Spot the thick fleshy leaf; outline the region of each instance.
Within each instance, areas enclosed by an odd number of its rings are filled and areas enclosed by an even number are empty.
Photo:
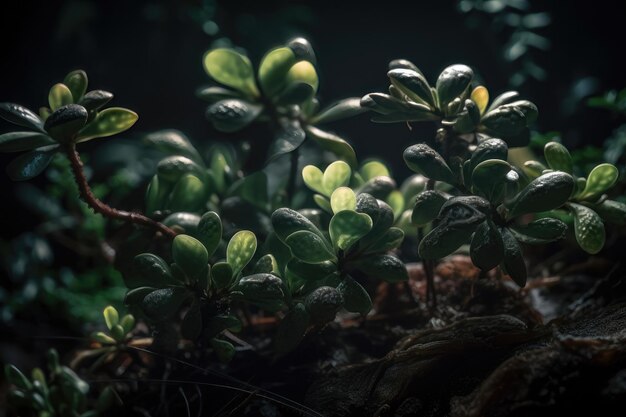
[[[445,109],[448,103],[467,92],[474,75],[472,69],[465,65],[457,64],[445,68],[439,76],[436,83],[436,89],[440,105]]]
[[[285,242],[290,249],[294,257],[304,262],[314,264],[323,262],[336,260],[335,256],[327,247],[327,243],[319,236],[309,231],[301,230],[290,235]]]
[[[596,254],[603,248],[605,241],[605,229],[602,220],[598,214],[588,207],[579,204],[569,203],[568,206],[574,214],[574,228],[576,239],[581,248],[588,253],[592,254]]]
[[[254,232],[243,230],[236,233],[229,242],[226,253],[227,257],[227,261],[231,266],[233,270],[233,275],[236,276],[241,272],[250,261],[256,252],[257,244],[257,240]]]
[[[564,146],[557,142],[548,142],[544,147],[544,154],[546,161],[548,165],[552,170],[556,170],[565,172],[572,175],[573,169],[573,162],[570,154],[568,150]]]
[[[209,257],[211,257],[219,245],[222,237],[222,225],[220,217],[216,213],[211,211],[204,214],[201,218],[197,228],[198,239],[202,242],[206,249]]]
[[[286,83],[288,87],[295,84],[305,84],[310,86],[312,90],[312,94],[316,93],[319,83],[317,73],[314,66],[309,61],[300,61],[293,65],[288,71],[285,77]]]
[[[405,235],[403,230],[397,227],[391,227],[377,240],[367,248],[366,253],[387,252],[396,248],[399,247],[403,240]]]
[[[284,305],[285,289],[282,280],[274,275],[261,273],[243,277],[236,286],[234,290],[241,292],[244,300],[260,307],[273,311],[280,309]]]
[[[310,315],[311,319],[315,322],[320,324],[329,322],[334,319],[336,314],[342,306],[344,301],[341,293],[335,288],[327,286],[322,286],[311,292],[305,299],[305,306]]]
[[[391,283],[404,281],[408,280],[408,273],[405,265],[401,260],[394,256],[386,254],[379,254],[361,258],[352,264],[354,267],[369,277],[383,280]]]
[[[512,166],[505,161],[498,159],[491,159],[482,162],[475,167],[472,173],[472,182],[474,190],[481,194],[491,202],[498,203],[502,201],[505,195],[505,190],[508,180],[507,176],[512,170]]]
[[[440,259],[451,254],[464,244],[467,244],[474,230],[474,227],[450,227],[444,224],[436,227],[429,232],[421,241],[418,249],[420,257],[424,259],[431,259],[433,260]]]
[[[169,285],[181,284],[172,275],[169,267],[165,261],[156,255],[149,253],[138,254],[134,259],[131,272],[124,276],[126,285],[131,288],[147,286],[154,287],[163,287]]]
[[[337,157],[346,162],[353,168],[357,168],[357,158],[354,150],[347,141],[332,133],[324,131],[310,125],[305,128],[307,135],[311,138],[323,149],[333,153]]]
[[[518,241],[528,244],[543,244],[558,240],[564,237],[567,230],[567,225],[560,220],[553,218],[544,218],[533,221],[526,225],[508,227],[509,229],[514,235]]]
[[[505,161],[507,160],[508,152],[508,146],[503,140],[495,138],[489,138],[479,143],[472,155],[469,164],[468,180],[476,166],[484,161],[492,159],[497,159]]]
[[[286,268],[288,272],[295,275],[299,278],[306,280],[318,281],[323,279],[332,274],[337,273],[337,265],[330,261],[322,262],[313,264],[304,262],[294,258],[292,258],[287,264]]]
[[[116,325],[119,323],[119,314],[117,310],[112,306],[108,306],[104,309],[103,314],[103,316],[108,329],[110,330]]]
[[[394,224],[394,214],[390,206],[383,202],[366,193],[362,193],[357,196],[357,212],[367,214],[372,220],[373,226],[370,232],[365,236],[361,242],[363,245],[367,246],[375,241]]]
[[[297,303],[292,309],[290,309],[280,323],[277,330],[275,342],[275,349],[278,354],[284,354],[293,350],[302,340],[309,326],[310,318],[305,306],[301,303]]]
[[[518,242],[512,233],[505,227],[500,229],[501,234],[504,247],[504,260],[502,264],[506,273],[511,277],[513,281],[521,287],[525,286],[527,278],[527,271],[526,266],[521,248]]]
[[[76,142],[80,131],[87,121],[88,113],[84,107],[74,104],[68,104],[57,109],[47,118],[44,126],[49,135],[59,142],[66,143]]]
[[[194,213],[184,212],[176,212],[178,213],[173,213],[165,218],[163,222],[166,226],[171,227],[176,226],[184,231],[184,233],[199,238],[197,231],[199,222],[201,218],[198,214]]]
[[[323,186],[326,195],[330,196],[337,188],[349,185],[352,172],[349,165],[345,162],[341,161],[335,161],[328,166],[324,172],[322,182],[323,180]]]
[[[618,225],[626,225],[626,204],[624,203],[612,200],[604,200],[601,204],[597,204],[593,205],[593,210],[597,212],[605,222],[612,223]]]
[[[390,178],[390,173],[387,167],[381,162],[374,160],[365,163],[360,167],[359,172],[365,181],[368,181],[376,177],[385,176]]]
[[[508,137],[514,137],[520,134],[526,126],[526,117],[523,112],[516,107],[506,107],[502,106],[490,111],[482,118],[482,123],[492,135],[500,137],[506,140],[509,145],[512,146],[514,145],[508,141]]]
[[[542,173],[548,168],[540,162],[532,160],[528,161],[524,162],[524,171],[532,180],[542,175]]]
[[[478,107],[480,114],[484,114],[486,109],[489,102],[489,93],[486,87],[481,85],[474,88],[471,94],[471,99],[475,102]]]
[[[491,215],[491,207],[488,201],[483,198],[478,196],[471,195],[469,196],[456,196],[449,199],[444,203],[440,211],[440,217],[446,225],[456,227],[473,227],[477,226],[484,221],[486,215]]]
[[[167,208],[175,212],[186,210],[194,212],[197,211],[202,211],[206,203],[207,198],[205,185],[199,178],[192,174],[186,174],[180,178],[171,192],[169,201]]]
[[[54,111],[62,107],[73,103],[74,102],[71,91],[65,84],[61,83],[57,83],[50,89],[48,99],[51,110]]]
[[[350,277],[345,277],[336,289],[342,294],[344,302],[344,308],[350,312],[356,312],[364,316],[368,314],[372,308],[372,301],[367,291],[360,284]]]
[[[229,342],[221,339],[213,338],[210,342],[211,346],[219,360],[223,363],[227,363],[231,361],[234,356],[236,352],[235,347]]]
[[[452,184],[457,183],[454,175],[445,161],[442,156],[426,144],[417,144],[407,148],[404,152],[403,156],[406,163],[410,169],[431,179],[439,181],[443,181]]]
[[[219,290],[226,288],[232,284],[234,276],[232,268],[229,263],[225,262],[218,262],[212,266],[211,271],[211,279],[215,287]]]
[[[446,201],[446,197],[439,192],[434,190],[426,190],[417,195],[411,218],[412,223],[418,226],[422,226],[434,220],[439,214],[441,208]]]
[[[296,232],[302,230],[307,230],[319,236],[320,238],[325,239],[321,232],[311,221],[301,214],[294,210],[287,208],[280,208],[273,213],[271,219],[274,230],[279,238],[283,243],[286,241],[287,237]]]
[[[244,98],[243,94],[237,91],[221,87],[222,86],[211,86],[207,87],[202,87],[196,91],[196,95],[200,98],[206,101],[210,104],[226,99],[235,98]]]
[[[21,126],[44,132],[43,126],[44,122],[40,119],[38,115],[25,107],[14,103],[5,103],[0,103],[0,117],[11,123]]]
[[[167,154],[184,156],[192,160],[200,165],[203,165],[202,157],[184,134],[177,130],[169,129],[151,133],[145,136],[144,141],[155,148]]]
[[[485,221],[477,227],[470,244],[470,255],[474,265],[485,271],[491,270],[497,266],[503,261],[504,253],[504,246],[500,232],[494,224],[490,221]]]
[[[379,176],[369,180],[358,189],[356,193],[366,193],[371,195],[378,199],[385,200],[387,199],[390,193],[394,191],[397,187],[397,185],[393,179],[387,176]]]
[[[135,317],[134,316],[130,314],[125,314],[121,319],[119,323],[122,327],[124,331],[125,335],[131,332],[134,328],[136,323]]]
[[[580,194],[575,197],[579,200],[585,200],[594,201],[613,186],[619,177],[619,172],[615,166],[611,164],[605,163],[595,167],[588,176],[584,190]]]
[[[298,60],[305,60],[310,62],[314,64],[316,63],[316,59],[314,51],[309,41],[302,37],[298,37],[288,41],[287,45],[294,53]]]
[[[519,93],[516,91],[508,91],[497,96],[489,106],[485,112],[488,112],[505,104],[515,101],[519,97]]]
[[[302,173],[303,180],[306,185],[312,190],[322,194],[326,194],[326,192],[323,183],[324,173],[317,167],[313,165],[308,165],[303,168]]]
[[[259,259],[254,266],[253,273],[271,273],[276,275],[280,275],[280,268],[277,259],[271,254],[266,254]]]
[[[11,132],[0,135],[0,152],[18,152],[30,150],[40,147],[56,143],[49,136],[41,133],[29,131],[24,131],[22,132]]]
[[[351,188],[347,187],[339,187],[331,194],[330,202],[333,213],[337,213],[344,210],[349,210],[356,211],[356,196],[354,192]]]
[[[183,156],[170,156],[159,161],[157,168],[157,173],[160,180],[166,181],[172,183],[178,182],[178,181],[183,175],[190,174],[200,178],[204,178],[204,172],[203,168],[190,159]]]
[[[313,194],[313,199],[318,206],[323,210],[331,214],[333,214],[333,212],[329,199],[319,194],[315,194],[314,196]]]
[[[76,70],[67,74],[63,82],[68,88],[71,92],[74,103],[78,103],[83,97],[86,91],[88,83],[88,78],[86,73],[82,70]]]
[[[398,190],[394,190],[390,192],[385,200],[390,206],[392,208],[394,215],[394,219],[398,219],[402,214],[405,208],[405,202],[403,194]]]
[[[531,126],[536,120],[538,116],[538,110],[535,104],[527,100],[519,100],[517,101],[511,102],[504,105],[500,106],[500,109],[504,109],[508,107],[515,108],[520,111],[524,114],[526,126]]]
[[[15,181],[19,181],[28,180],[38,175],[48,166],[58,149],[58,145],[51,145],[46,147],[40,148],[21,155],[16,158],[9,163],[6,170],[10,178]]]
[[[232,187],[230,191],[234,194],[241,196],[241,198],[263,212],[269,209],[270,203],[268,199],[268,179],[267,174],[263,171],[257,171],[246,176],[235,184]]]
[[[371,230],[373,225],[371,218],[366,214],[348,210],[344,210],[334,215],[330,222],[329,229],[330,236],[334,246],[338,249],[344,250],[348,249]]]
[[[418,73],[423,75],[423,74],[419,68],[412,62],[406,59],[395,59],[391,61],[390,61],[388,65],[389,70],[396,69],[409,69],[418,72]]]
[[[125,131],[132,127],[138,119],[138,115],[134,112],[128,109],[116,107],[111,107],[99,112],[95,119],[91,122],[79,133],[78,142],[82,142],[90,140],[94,138],[108,137]]]
[[[199,336],[202,330],[202,315],[200,302],[194,301],[189,309],[186,313],[181,324],[181,332],[182,336],[188,339],[193,341]]]
[[[361,98],[356,97],[355,97],[345,99],[333,104],[320,112],[316,116],[312,118],[311,123],[315,124],[332,122],[354,116],[362,113],[367,110],[360,105]]]
[[[231,49],[223,48],[219,48],[207,52],[204,57],[203,61],[205,69],[210,76],[218,82],[229,87],[231,87],[251,96],[255,97],[259,96],[259,92],[256,86],[252,65],[247,57]]]
[[[82,98],[78,104],[84,107],[91,112],[98,110],[101,108],[113,99],[113,94],[107,91],[101,90],[94,90],[85,94]]]
[[[206,116],[217,130],[228,133],[240,130],[256,119],[263,109],[262,105],[238,99],[227,99],[216,102],[207,108]]]
[[[305,142],[306,134],[302,128],[299,121],[295,120],[282,120],[279,128],[276,133],[268,154],[268,160],[272,160],[280,156],[295,151]]]
[[[394,86],[413,101],[426,104],[432,107],[435,107],[435,101],[430,87],[427,81],[421,73],[408,69],[392,69],[387,74]]]
[[[574,180],[572,176],[563,172],[558,171],[545,174],[535,179],[529,184],[516,196],[512,202],[508,204],[509,210],[509,218],[516,217],[520,215],[529,213],[547,211],[560,207],[568,200],[574,189]]]
[[[170,318],[178,311],[185,300],[192,295],[183,287],[169,287],[152,291],[144,297],[141,303],[143,309],[146,314],[153,319],[162,320]]]
[[[296,57],[293,51],[287,47],[281,47],[269,51],[261,61],[258,72],[258,77],[260,85],[263,91],[267,96],[272,97],[283,89],[286,83],[286,76],[288,71],[296,62]]]
[[[200,241],[188,235],[179,234],[174,238],[172,246],[172,256],[175,262],[185,273],[189,277],[196,280],[200,279],[201,275],[206,273],[208,262],[208,254],[206,249]]]

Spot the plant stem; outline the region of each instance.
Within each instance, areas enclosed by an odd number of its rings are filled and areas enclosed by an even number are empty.
[[[106,204],[97,198],[93,193],[84,174],[82,162],[74,144],[65,147],[65,153],[70,162],[72,171],[79,189],[80,195],[83,201],[96,212],[108,218],[116,219],[125,221],[148,227],[154,229],[171,238],[175,237],[177,233],[172,229],[141,214],[116,209]]]
[[[435,308],[437,307],[437,300],[436,293],[434,276],[434,272],[435,262],[431,260],[423,260],[422,262],[427,281],[427,287],[426,298],[427,304],[430,300],[432,303],[432,307]],[[426,190],[434,190],[435,184],[435,180],[429,179],[426,185]]]
[[[293,203],[293,198],[295,193],[296,187],[296,181],[298,174],[299,150],[297,147],[295,150],[290,153],[291,160],[290,165],[290,170],[289,175],[286,192],[288,200]]]

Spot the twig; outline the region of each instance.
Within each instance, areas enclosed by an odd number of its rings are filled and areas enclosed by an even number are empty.
[[[83,172],[83,165],[79,155],[74,145],[68,145],[65,149],[65,153],[69,160],[81,197],[86,204],[96,212],[108,218],[117,219],[148,227],[154,229],[171,238],[175,237],[177,233],[172,229],[141,214],[137,213],[120,210],[111,207],[100,200],[94,195]]]

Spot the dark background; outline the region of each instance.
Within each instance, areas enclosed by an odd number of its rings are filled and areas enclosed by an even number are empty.
[[[317,52],[321,100],[327,104],[337,99],[387,89],[386,68],[389,60],[402,57],[414,61],[432,82],[445,66],[461,61],[475,68],[494,96],[510,87],[509,76],[517,67],[501,57],[507,34],[499,31],[487,20],[469,29],[468,16],[457,11],[457,0],[430,1],[338,2],[270,1],[245,2],[229,1],[87,1],[43,2],[19,1],[4,5],[0,20],[2,52],[0,101],[13,101],[35,109],[46,103],[48,89],[72,69],[81,68],[88,72],[91,86],[115,92],[114,105],[131,108],[141,116],[137,125],[123,137],[138,141],[142,133],[164,128],[178,128],[189,135],[200,146],[209,142],[246,139],[259,149],[267,140],[263,128],[254,128],[230,138],[214,131],[204,117],[205,104],[194,96],[195,89],[210,82],[201,65],[202,54],[223,36],[245,49],[255,64],[266,50],[294,36],[303,35],[310,39]],[[532,58],[547,72],[544,81],[529,80],[517,88],[523,96],[535,102],[540,110],[539,131],[563,131],[563,141],[572,147],[601,143],[615,126],[606,112],[586,108],[584,97],[610,89],[626,87],[623,65],[624,9],[614,1],[577,2],[552,0],[531,2],[531,11],[550,13],[552,23],[540,31],[551,43],[549,51],[537,51]],[[360,158],[377,155],[388,161],[401,178],[406,172],[400,157],[402,150],[428,131],[410,131],[403,125],[375,125],[363,116],[331,126],[352,142]],[[2,206],[2,236],[7,240],[33,223],[12,198],[14,185],[2,174],[0,184],[5,200]],[[83,153],[96,159],[103,140],[84,145]],[[5,166],[13,155],[0,155],[0,166]],[[252,163],[261,164],[264,155],[261,148]],[[0,120],[0,133],[11,127]]]

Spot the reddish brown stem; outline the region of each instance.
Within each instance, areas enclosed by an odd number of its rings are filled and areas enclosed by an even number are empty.
[[[72,171],[79,189],[81,198],[97,213],[109,218],[121,220],[152,228],[171,238],[175,237],[177,233],[175,231],[161,223],[153,220],[141,214],[137,213],[120,210],[111,207],[100,200],[94,195],[83,172],[83,165],[79,155],[74,145],[70,145],[65,148],[65,153],[71,164]]]

